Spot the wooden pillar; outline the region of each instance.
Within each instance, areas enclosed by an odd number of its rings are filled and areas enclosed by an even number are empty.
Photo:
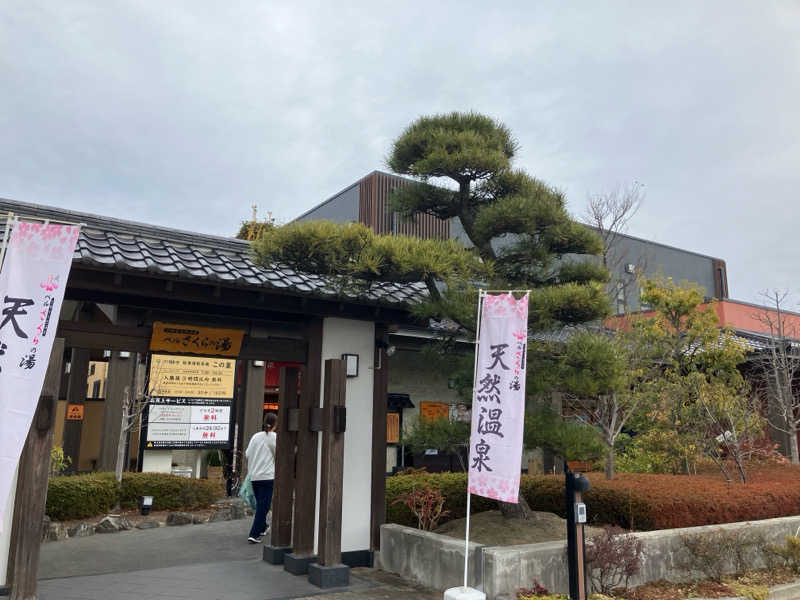
[[[115,351],[111,354],[104,403],[103,426],[98,467],[99,471],[114,471],[116,466],[119,438],[122,433],[122,408],[124,396],[127,390],[130,402],[133,402],[135,391],[135,383],[136,353],[127,352],[124,358],[119,351]]]
[[[263,429],[263,411],[265,376],[265,370],[263,366],[259,367],[255,366],[252,360],[246,360],[245,383],[242,418],[239,436],[241,441],[241,450],[245,450],[252,436]],[[246,472],[244,463],[242,473]],[[244,462],[246,460],[242,454]]]
[[[67,407],[71,404],[78,404],[83,405],[87,396],[88,382],[89,350],[80,348],[72,348],[71,352],[69,382],[67,392]],[[63,447],[64,455],[71,460],[69,471],[76,472],[78,467],[83,420],[64,420]],[[69,412],[67,409],[65,416],[66,419]]]
[[[298,381],[299,369],[295,367],[280,367],[278,422],[276,450],[275,481],[273,495],[270,545],[275,547],[286,548],[290,547],[292,542],[292,518],[295,482],[295,453],[297,436],[298,396]]]
[[[384,325],[376,325],[376,333],[375,366],[373,384],[372,455],[370,550],[380,550],[380,526],[385,523],[386,515],[386,500],[385,496],[386,478],[386,449],[388,385],[388,374],[389,362],[385,350],[388,345],[388,328]]]
[[[319,539],[318,563],[323,566],[330,567],[341,564],[341,547],[344,445],[346,378],[345,360],[335,359],[325,360],[324,394],[322,424],[321,483],[319,521]]]
[[[50,456],[63,356],[64,339],[55,338],[36,412],[21,455],[11,535],[7,580],[11,593],[11,600],[27,600],[36,598],[40,547],[50,465]]]
[[[295,557],[309,557],[314,555],[315,519],[317,484],[318,432],[312,429],[311,417],[319,410],[321,383],[322,353],[322,339],[323,323],[321,319],[316,318],[309,324],[307,332],[308,344],[307,363],[303,370],[298,423],[297,442],[295,492],[295,516],[293,524],[293,548]]]

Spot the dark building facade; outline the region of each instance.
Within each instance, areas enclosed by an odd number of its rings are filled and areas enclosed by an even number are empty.
[[[707,296],[722,299],[729,298],[725,260],[631,236],[621,234],[616,237],[610,253],[609,267],[612,273],[609,289],[613,307],[617,313],[640,310],[639,296],[638,277],[660,274],[678,281],[685,280],[703,287]],[[378,171],[374,171],[300,216],[295,221],[328,220],[336,222],[361,222],[380,234],[396,234],[438,239],[456,238],[470,244],[458,219],[444,220],[428,215],[419,215],[410,221],[403,220],[391,210],[390,197],[393,189],[413,183],[411,179]]]

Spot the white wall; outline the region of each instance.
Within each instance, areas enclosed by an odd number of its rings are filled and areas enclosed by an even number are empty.
[[[152,472],[171,473],[172,465],[172,450],[145,450],[143,454],[142,467],[142,472]]]
[[[359,373],[357,377],[347,379],[346,401],[347,421],[344,442],[344,467],[342,513],[342,551],[368,550],[370,546],[372,447],[372,418],[375,338],[374,323],[347,319],[325,318],[323,324],[322,357],[323,361],[321,397],[324,389],[324,359],[340,359],[343,353],[359,355]],[[319,490],[321,479],[318,469],[317,487],[318,491],[317,512],[315,524],[315,550],[317,541],[319,517]],[[321,457],[321,439],[319,452]]]

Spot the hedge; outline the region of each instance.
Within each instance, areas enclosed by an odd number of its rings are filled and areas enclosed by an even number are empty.
[[[50,478],[48,485],[46,505],[46,513],[50,518],[58,521],[62,520],[92,517],[109,511],[114,505],[118,496],[117,485],[112,473],[93,474],[68,476],[62,476]]]
[[[605,480],[601,472],[588,474],[592,487],[584,496],[591,523],[617,525],[626,529],[645,530],[674,528],[762,519],[800,514],[800,467],[783,465],[752,469],[752,481],[746,484],[733,483],[729,486],[722,478],[714,474],[689,476],[683,475],[619,474],[614,481]],[[393,503],[404,491],[427,485],[440,490],[445,497],[445,509],[452,511],[440,522],[465,516],[466,475],[462,473],[398,475],[387,479],[387,521],[415,527],[416,519],[406,506]],[[564,516],[564,476],[523,476],[520,484],[522,493],[533,510],[554,513]],[[496,502],[473,495],[471,513],[497,508]]]
[[[207,480],[186,478],[162,473],[124,473],[121,486],[118,486],[112,473],[100,473],[80,475],[54,477],[49,480],[46,508],[46,514],[55,520],[66,520],[92,517],[106,513],[119,501],[123,508],[134,508],[138,506],[139,498],[144,495],[149,495],[154,497],[153,510],[188,510],[209,505],[219,498],[220,486]]]

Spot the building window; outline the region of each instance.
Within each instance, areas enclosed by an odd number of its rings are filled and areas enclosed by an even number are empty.
[[[643,287],[639,289],[640,301],[640,310],[643,311],[648,311],[652,310],[652,306],[649,304],[641,300],[641,297],[644,292],[644,288]]]
[[[91,363],[89,369],[89,375],[91,376],[95,374],[96,365],[93,363]]]
[[[92,397],[95,398],[99,398],[100,396],[100,389],[101,381],[97,380],[93,382]]]
[[[627,308],[625,292],[625,285],[622,281],[617,283],[616,300],[616,310],[617,314],[622,314],[626,312]]]

